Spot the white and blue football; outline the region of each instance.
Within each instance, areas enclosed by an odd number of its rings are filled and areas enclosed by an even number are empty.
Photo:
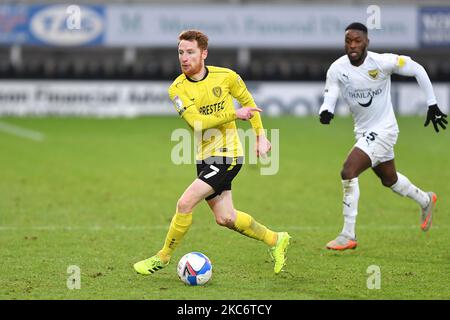
[[[182,281],[186,284],[194,286],[206,284],[211,278],[212,274],[212,264],[207,256],[199,252],[191,252],[184,255],[180,260],[177,267],[177,273],[181,281]]]

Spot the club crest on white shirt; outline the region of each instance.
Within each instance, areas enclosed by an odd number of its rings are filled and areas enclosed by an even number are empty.
[[[369,76],[373,79],[377,79],[379,73],[378,69],[372,69],[374,70],[369,70],[368,72]]]

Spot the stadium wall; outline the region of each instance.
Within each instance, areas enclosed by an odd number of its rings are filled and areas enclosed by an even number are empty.
[[[35,81],[16,80],[14,81],[0,81],[0,115],[26,116],[31,115],[89,116],[96,117],[133,117],[151,115],[177,115],[168,97],[167,89],[171,82],[159,81]],[[254,97],[256,102],[265,112],[266,116],[279,116],[284,115],[301,116],[316,115],[322,102],[324,82],[255,82],[249,81],[247,84]],[[396,112],[400,115],[423,115],[426,108],[425,97],[416,83],[393,82],[391,91],[392,101]],[[449,112],[450,98],[450,83],[435,83],[434,88],[438,102],[444,112]],[[336,108],[336,115],[348,115],[348,109],[340,99]]]

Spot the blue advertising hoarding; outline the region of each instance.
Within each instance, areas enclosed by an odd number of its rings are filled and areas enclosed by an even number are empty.
[[[422,7],[420,10],[418,25],[419,31],[419,39],[421,47],[450,47],[450,7]]]
[[[25,43],[28,41],[28,6],[12,5],[0,5],[0,44]]]
[[[34,5],[30,6],[8,5],[0,5],[0,44],[18,44],[52,46],[80,46],[101,45],[103,41],[106,23],[105,20],[104,7],[99,5],[75,5],[60,4],[56,5]]]

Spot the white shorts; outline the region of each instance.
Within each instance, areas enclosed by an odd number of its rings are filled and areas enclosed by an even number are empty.
[[[394,159],[394,146],[397,140],[398,136],[398,132],[367,131],[357,139],[357,141],[354,147],[357,147],[367,154],[371,160],[372,164],[372,167],[376,167],[381,163]]]

